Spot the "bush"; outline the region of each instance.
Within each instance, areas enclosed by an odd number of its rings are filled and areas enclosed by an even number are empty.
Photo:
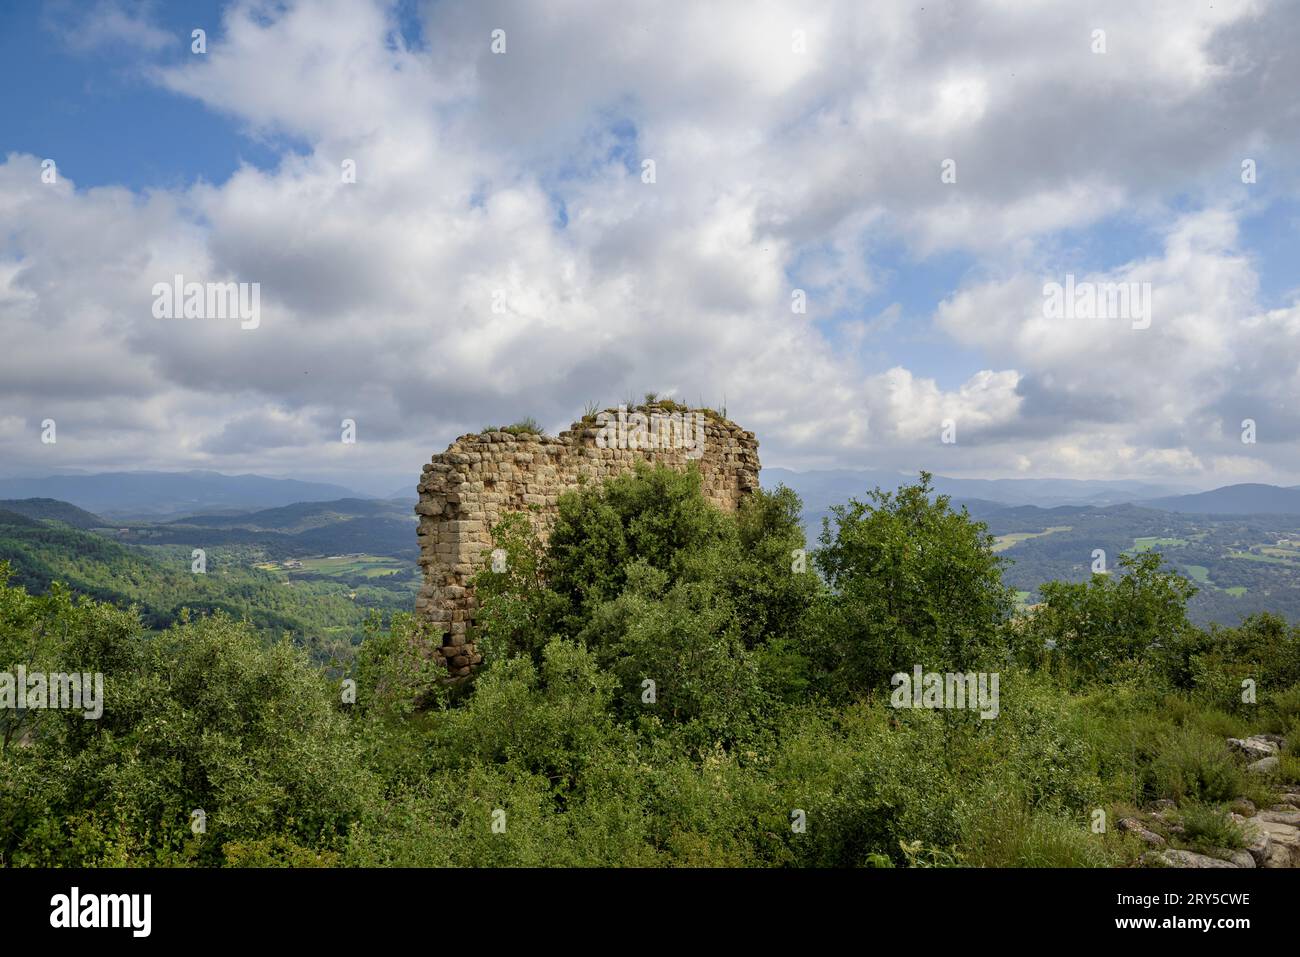
[[[639,560],[628,568],[629,581],[622,596],[601,606],[578,638],[597,650],[598,661],[621,682],[617,711],[624,716],[651,712],[674,724],[698,722],[701,745],[717,738],[733,741],[752,723],[764,704],[756,665],[740,640],[733,606],[709,583],[681,582],[667,589],[667,576]]]
[[[716,563],[718,549],[735,545],[736,525],[702,497],[700,472],[693,466],[685,472],[639,464],[635,473],[612,478],[599,488],[583,489],[561,495],[543,570],[547,588],[564,602],[557,633],[573,637],[585,628],[596,608],[621,594],[627,581],[627,568],[637,560],[666,574],[669,585],[681,580],[700,580]]]
[[[1088,583],[1050,582],[1039,587],[1042,601],[1025,628],[1031,645],[1053,647],[1047,663],[1072,683],[1106,677],[1124,662],[1141,661],[1149,670],[1167,674],[1177,670],[1172,663],[1187,652],[1184,636],[1194,632],[1186,617],[1186,605],[1197,589],[1176,573],[1161,571],[1162,558],[1150,552],[1135,556],[1125,555],[1118,562],[1123,575],[1094,574]]]
[[[1277,771],[1278,779],[1290,785],[1300,784],[1300,758],[1293,753],[1286,753],[1279,756],[1279,765]]]
[[[887,724],[857,742],[858,753],[849,770],[827,793],[816,795],[796,806],[807,810],[807,831],[797,846],[801,866],[875,867],[883,857],[900,866],[909,862],[903,847],[917,842],[932,853],[955,847],[960,840],[960,810],[965,799],[963,783],[945,767],[942,722],[934,712],[905,712],[892,730]]]
[[[1185,727],[1169,732],[1160,743],[1159,750],[1150,766],[1149,785],[1153,796],[1170,798],[1181,803],[1186,800],[1209,802],[1229,801],[1242,792],[1242,774],[1226,749],[1223,740],[1195,727]]]
[[[978,867],[1021,867],[1052,868],[1103,867],[1114,866],[1126,856],[1121,839],[1109,844],[1103,836],[1092,833],[1085,819],[1072,817],[1058,810],[1034,807],[1019,794],[997,788],[976,803],[963,832],[964,864]]]
[[[787,490],[752,494],[734,517],[722,514],[702,497],[699,472],[642,467],[632,474],[562,496],[557,521],[545,548],[525,516],[511,516],[494,529],[494,543],[505,552],[505,571],[493,571],[487,564],[475,580],[480,602],[477,631],[491,661],[524,652],[536,661],[553,636],[572,638],[594,651],[600,667],[616,678],[621,688],[614,710],[625,719],[656,713],[666,725],[693,724],[696,743],[736,739],[755,723],[772,698],[787,698],[807,684],[806,660],[798,641],[805,612],[821,587],[813,571],[792,569],[793,554],[803,545],[798,499]]]
[[[818,662],[827,673],[827,688],[840,698],[851,697],[883,686],[896,671],[910,672],[916,663],[931,671],[964,671],[1006,664],[1006,627],[1014,607],[1012,592],[1001,582],[1001,560],[992,551],[993,540],[982,524],[950,509],[947,496],[933,496],[929,473],[922,473],[920,483],[889,493],[873,490],[865,501],[851,500],[848,506],[834,508],[835,534],[826,520],[815,561],[831,591],[819,605],[811,634]]]
[[[143,864],[163,862],[223,863],[222,845],[280,837],[294,844],[324,850],[337,845],[377,794],[338,703],[337,690],[304,654],[286,642],[266,646],[249,625],[218,616],[183,623],[157,636],[145,635],[136,616],[90,602],[74,604],[63,589],[37,599],[17,589],[0,588],[0,629],[10,651],[26,642],[26,659],[51,670],[103,672],[103,715],[96,721],[65,709],[24,713],[35,720],[21,731],[26,743],[0,752],[0,864]],[[202,812],[206,833],[191,833],[195,810]]]
[[[1231,850],[1245,847],[1247,843],[1243,828],[1231,819],[1227,811],[1213,805],[1192,801],[1181,807],[1181,822],[1185,830],[1183,839],[1189,846],[1201,850],[1224,849]]]
[[[1300,682],[1288,688],[1268,695],[1264,698],[1264,724],[1267,731],[1287,736],[1293,740],[1300,739]]]

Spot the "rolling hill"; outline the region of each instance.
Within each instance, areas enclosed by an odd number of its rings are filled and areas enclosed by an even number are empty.
[[[21,585],[34,595],[47,592],[54,581],[62,582],[76,592],[125,608],[136,606],[147,628],[160,629],[177,622],[185,608],[196,614],[223,611],[237,618],[247,618],[268,638],[275,639],[286,633],[324,660],[358,640],[368,608],[348,598],[345,588],[310,582],[286,582],[277,575],[210,556],[206,574],[192,572],[189,551],[151,552],[130,548],[96,534],[58,524],[36,521],[15,513],[0,511],[0,561],[9,563],[12,584]]]
[[[104,528],[112,524],[103,518],[65,502],[49,498],[29,498],[16,500],[0,500],[0,509],[36,520],[56,520],[80,529]]]
[[[412,507],[404,503],[400,504],[384,500],[345,498],[326,502],[301,502],[279,507],[235,514],[201,514],[169,520],[166,525],[185,525],[209,528],[238,528],[275,531],[293,534],[345,521],[361,518],[373,520],[398,519],[412,525],[415,520]]]
[[[1226,486],[1202,493],[1150,499],[1137,503],[1146,507],[1181,513],[1232,515],[1261,514],[1300,514],[1300,487],[1285,487],[1256,483],[1245,483]]]
[[[1113,505],[1156,496],[1167,496],[1189,492],[1188,488],[1163,484],[1118,480],[1033,479],[965,479],[933,475],[933,484],[936,491],[956,499],[994,503],[1010,506],[1025,505],[1048,507],[1063,505]],[[781,483],[799,493],[809,507],[815,509],[846,502],[850,496],[861,496],[876,486],[889,491],[916,478],[896,471],[872,469],[796,471],[782,468],[763,467],[760,478],[765,489]]]
[[[15,499],[43,497],[54,498],[117,521],[127,518],[168,517],[216,509],[255,509],[289,505],[299,502],[335,500],[356,495],[351,490],[337,485],[251,475],[227,475],[211,471],[166,472],[140,471],[77,475],[55,475],[38,478],[0,478],[0,497]]]
[[[156,523],[126,523],[116,537],[123,543],[141,545],[192,545],[196,547],[241,546],[262,549],[270,558],[280,558],[357,553],[399,557],[414,564],[417,555],[416,516],[408,503],[347,498],[324,502],[305,502],[269,509],[233,514],[198,514]]]

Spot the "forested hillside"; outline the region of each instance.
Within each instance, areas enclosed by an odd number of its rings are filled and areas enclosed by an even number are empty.
[[[184,608],[196,615],[222,611],[237,619],[247,619],[262,636],[273,639],[287,633],[321,660],[348,652],[354,639],[359,640],[368,608],[349,598],[343,589],[307,582],[288,583],[280,576],[223,560],[219,554],[210,554],[205,574],[193,573],[190,550],[182,548],[152,555],[64,525],[44,523],[0,512],[0,559],[8,563],[13,583],[35,594],[46,594],[53,582],[61,582],[77,593],[124,608],[135,606],[144,629],[163,629],[179,621]]]
[[[413,565],[417,554],[414,512],[409,502],[351,499],[323,502],[303,502],[277,508],[230,514],[194,515],[161,522],[123,524],[116,537],[124,543],[147,545],[183,544],[198,547],[234,546],[270,559],[355,552],[398,557]]]
[[[47,498],[14,499],[0,501],[0,510],[21,515],[31,519],[59,521],[71,526],[82,529],[103,528],[110,524],[105,519],[65,502]]]
[[[1201,630],[1186,619],[1195,585],[1169,571],[1150,549],[1085,582],[1044,585],[1033,613],[1018,613],[995,537],[922,483],[865,496],[837,509],[817,548],[806,553],[798,499],[786,489],[754,494],[734,516],[717,511],[702,498],[698,474],[646,470],[564,496],[546,545],[516,516],[494,531],[505,565],[484,564],[476,585],[482,603],[475,638],[487,657],[473,680],[449,687],[429,663],[424,626],[405,614],[370,632],[346,674],[323,671],[301,650],[218,613],[150,634],[136,615],[53,588],[38,597],[12,584],[0,590],[0,661],[105,674],[104,716],[95,722],[62,710],[0,714],[0,865],[259,865],[1118,866],[1168,863],[1190,854],[1228,866],[1300,865],[1300,758],[1300,631],[1277,616],[1256,616],[1238,628]],[[898,685],[920,672],[985,679],[977,703]],[[80,572],[91,581],[107,565],[153,574],[109,542]],[[23,547],[73,532],[10,527]]]

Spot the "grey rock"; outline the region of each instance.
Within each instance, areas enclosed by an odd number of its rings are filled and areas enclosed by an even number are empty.
[[[1273,845],[1269,850],[1267,857],[1260,863],[1260,867],[1270,869],[1284,869],[1292,867],[1290,850],[1280,845]]]
[[[1230,750],[1252,761],[1269,757],[1277,754],[1278,750],[1277,745],[1258,736],[1253,736],[1245,739],[1227,738],[1227,744]]]
[[[1142,861],[1150,865],[1180,868],[1234,868],[1238,865],[1211,856],[1183,850],[1171,849],[1160,851],[1150,851],[1142,856]]]
[[[1257,820],[1290,825],[1294,827],[1300,827],[1300,811],[1287,806],[1280,806],[1272,809],[1259,812],[1256,816]]]
[[[1117,826],[1122,830],[1135,835],[1145,843],[1153,847],[1164,847],[1167,843],[1164,838],[1143,826],[1141,822],[1134,818],[1124,818],[1119,821]]]
[[[1257,868],[1257,863],[1255,857],[1247,850],[1243,849],[1234,849],[1227,852],[1226,859],[1239,868]]]
[[[1257,818],[1252,820],[1254,826],[1269,833],[1271,842],[1269,861],[1285,859],[1286,863],[1271,863],[1264,866],[1281,867],[1292,867],[1300,865],[1300,828],[1283,823],[1266,821]]]

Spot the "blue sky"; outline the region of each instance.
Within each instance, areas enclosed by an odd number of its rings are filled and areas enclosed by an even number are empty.
[[[940,460],[951,474],[1173,479],[1205,486],[1239,480],[1300,480],[1300,416],[1287,408],[1296,380],[1296,128],[1286,44],[1297,32],[1281,4],[1225,4],[1214,10],[1101,3],[1086,20],[1066,2],[1017,12],[993,3],[935,5],[943,30],[909,4],[884,4],[869,18],[851,5],[726,5],[676,16],[617,3],[551,15],[510,3],[96,2],[5,5],[0,11],[0,173],[0,315],[17,338],[0,414],[0,446],[15,469],[132,467],[404,475],[440,443],[487,421],[533,415],[558,428],[595,402],[650,390],[718,401],[763,439],[765,462],[794,467],[920,467]],[[180,270],[204,279],[259,282],[268,317],[254,335],[152,322],[142,291]],[[1120,322],[1086,327],[1044,325],[1041,285],[1065,278],[1150,283],[1160,310],[1144,338]],[[328,438],[350,411],[372,441],[349,460]],[[67,450],[33,447],[34,425],[61,416]],[[1261,419],[1268,442],[1243,448],[1236,435],[1243,409]],[[61,181],[49,190],[31,186],[43,158],[55,158]],[[348,157],[363,171],[354,190],[340,190],[338,167]],[[935,445],[946,420],[960,423],[956,449]],[[1109,51],[1091,50],[1094,23],[1107,24]],[[808,292],[807,316],[789,313],[794,288]],[[506,54],[492,53],[489,37],[499,27],[510,36]],[[207,30],[208,53],[190,51],[193,28]],[[641,181],[642,159],[657,161],[658,182]],[[1245,157],[1257,162],[1257,182],[1240,182]],[[954,184],[938,175],[951,157],[960,171]]]
[[[183,187],[201,178],[221,183],[242,163],[273,167],[284,144],[268,143],[242,135],[238,121],[213,112],[190,99],[160,88],[141,74],[141,66],[179,62],[189,54],[189,31],[205,23],[211,37],[219,37],[221,2],[198,2],[154,8],[152,20],[159,30],[173,35],[171,46],[145,52],[105,39],[89,47],[79,47],[78,28],[75,6],[44,7],[40,4],[5,4],[0,35],[0,114],[5,118],[0,151],[58,157],[61,168],[82,187],[121,185],[137,191],[162,187]]]

